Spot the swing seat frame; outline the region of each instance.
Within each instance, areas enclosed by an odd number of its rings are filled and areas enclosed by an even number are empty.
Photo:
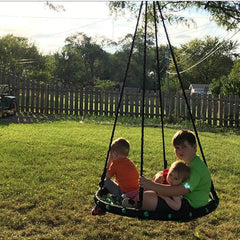
[[[197,208],[192,208],[190,212],[185,212],[184,214],[174,210],[168,213],[162,213],[155,211],[145,211],[145,210],[126,207],[120,206],[122,205],[117,205],[113,202],[106,201],[105,197],[104,199],[104,194],[100,188],[95,194],[94,196],[94,200],[97,206],[99,206],[99,207],[107,212],[118,215],[127,217],[136,218],[142,220],[154,220],[169,221],[184,222],[188,222],[204,216],[207,215],[215,210],[218,206],[219,202],[219,198],[217,197],[213,198],[211,195],[211,200],[209,201],[207,205]]]

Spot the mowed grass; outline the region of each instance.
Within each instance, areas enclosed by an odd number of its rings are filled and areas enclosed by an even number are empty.
[[[94,240],[99,239],[129,240],[172,239],[176,240],[189,239],[225,239],[240,239],[240,224],[239,193],[240,183],[239,179],[240,171],[240,140],[239,135],[227,132],[221,133],[199,132],[199,135],[216,190],[220,198],[220,204],[216,211],[204,217],[188,223],[183,223],[156,221],[142,221],[132,218],[122,217],[108,213],[104,216],[91,216],[91,209],[94,205],[93,196],[97,189],[103,169],[112,130],[112,125],[105,125],[90,123],[82,123],[77,120],[34,123],[30,124],[14,123],[0,123],[0,239],[79,239]],[[161,128],[145,127],[144,157],[144,175],[150,177],[163,168]],[[140,161],[141,131],[140,127],[124,126],[116,126],[115,138],[122,136],[127,138],[131,144],[130,157],[140,170]],[[171,143],[171,138],[177,129],[165,128],[166,151],[167,159],[169,164],[176,160]]]

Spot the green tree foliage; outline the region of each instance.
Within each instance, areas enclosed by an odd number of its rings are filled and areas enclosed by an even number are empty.
[[[183,22],[188,25],[192,23],[194,19],[188,19],[179,15],[178,12],[185,10],[191,10],[194,8],[199,10],[204,11],[209,13],[211,17],[218,25],[223,26],[230,30],[237,28],[240,21],[240,2],[236,1],[176,1],[168,1],[164,2],[158,2],[161,8],[164,16],[166,20],[170,23]],[[109,7],[113,14],[117,14],[122,13],[123,15],[126,9],[136,14],[139,8],[139,2],[133,1],[134,2],[124,1],[125,2],[119,1],[109,1]],[[148,3],[149,11],[152,12],[152,4]]]
[[[220,26],[226,27],[228,30],[237,28],[240,21],[240,2],[238,1],[197,1],[192,4],[196,7],[206,11],[210,14],[213,20]]]
[[[48,63],[50,63],[50,57],[44,57],[39,53],[37,48],[34,44],[29,42],[27,38],[12,36],[14,35],[10,34],[0,38],[0,55],[1,69],[12,73],[18,76],[24,77],[28,79],[35,79],[41,81],[49,81],[52,77],[51,70],[48,66]]]
[[[80,86],[84,86],[88,84],[88,75],[84,65],[83,59],[79,49],[71,45],[65,45],[62,50],[61,53],[57,53],[54,55],[55,59],[56,66],[55,71],[55,75],[56,81],[60,82],[64,84],[71,85]]]
[[[103,50],[101,46],[95,42],[94,42],[92,38],[87,36],[83,33],[78,33],[68,37],[65,41],[65,45],[61,53],[55,54],[55,57],[57,65],[56,74],[58,79],[63,82],[68,84],[72,84],[81,86],[94,85],[96,78],[103,79],[109,79],[109,73],[108,69],[109,65],[109,54]]]
[[[236,49],[237,43],[231,42],[220,42],[218,38],[212,39],[207,37],[203,40],[196,40],[182,47],[182,49],[177,50],[177,57],[181,70],[190,69],[183,73],[184,83],[184,87],[188,88],[190,83],[210,83],[215,78],[219,79],[219,77],[228,75],[232,67],[234,54],[232,50]],[[240,2],[234,1],[179,1],[175,2],[169,1],[164,2],[158,2],[164,17],[170,24],[179,23],[184,23],[188,26],[191,24],[197,24],[193,19],[184,17],[178,12],[190,10],[199,10],[203,12],[207,12],[209,15],[211,20],[216,22],[220,26],[225,27],[227,30],[236,29],[240,21]],[[113,1],[108,4],[112,14],[118,15],[119,14],[124,14],[129,11],[137,16],[140,4],[139,2],[119,1]],[[179,89],[179,81],[176,77],[176,75],[167,75],[163,88],[164,89],[176,90]],[[148,3],[149,22],[153,21],[153,3]],[[197,63],[210,53],[211,57],[207,58],[201,65]],[[170,65],[170,72],[176,73],[172,63]],[[212,49],[215,51],[211,53]]]
[[[108,80],[101,80],[98,78],[97,78],[95,83],[95,87],[104,88],[105,90],[105,88],[109,89],[118,87],[118,84],[115,82]]]
[[[185,88],[188,88],[191,83],[210,84],[213,79],[218,79],[222,76],[227,76],[230,72],[232,68],[233,64],[233,59],[235,55],[234,51],[238,45],[236,42],[230,41],[220,41],[217,37],[213,38],[206,36],[203,40],[197,39],[191,41],[185,44],[183,44],[177,49],[175,49],[175,55],[178,63],[178,67],[182,77],[183,83]],[[176,87],[178,82],[176,73],[175,67],[172,62],[170,65],[170,82],[173,82]]]
[[[212,94],[217,94],[232,95],[236,95],[240,96],[240,60],[236,60],[234,63],[234,65],[229,75],[227,76],[222,76],[218,79],[214,79],[210,86]]]
[[[133,38],[131,34],[126,35],[126,37],[117,43],[118,49],[115,53],[108,53],[98,44],[91,38],[82,33],[78,33],[66,39],[66,43],[61,53],[55,54],[56,68],[55,72],[58,80],[64,83],[82,86],[91,86],[94,82],[94,86],[106,86],[106,82],[110,87],[119,85],[123,81],[126,70],[128,60]],[[126,86],[128,87],[141,88],[143,76],[143,68],[144,36],[141,30],[140,30],[136,37],[132,56],[128,73]],[[150,33],[147,38],[147,54],[146,77],[146,88],[151,89],[156,89],[157,87],[156,61],[155,44]],[[165,55],[166,47],[160,45],[159,50],[161,74],[161,78],[164,78],[166,63]]]
[[[135,39],[133,52],[131,58],[129,70],[128,72],[126,85],[127,87],[142,88],[143,75],[144,43],[144,33],[140,30]],[[113,56],[114,61],[115,63],[114,68],[116,69],[115,73],[113,77],[113,81],[121,82],[123,80],[126,69],[127,64],[132,43],[133,39],[133,34],[129,34],[117,44],[120,48]],[[156,56],[155,43],[153,38],[151,34],[148,34],[147,38],[146,61],[146,88],[149,89],[154,89],[154,90],[158,88],[158,82],[156,70]],[[166,69],[167,63],[166,65],[167,59],[165,58],[166,46],[159,46],[160,69],[161,69],[160,75],[160,79],[163,79],[165,75]]]
[[[93,84],[95,80],[96,76],[97,70],[102,71],[101,68],[103,68],[102,60],[106,62],[107,57],[107,53],[102,49],[100,45],[96,44],[92,39],[93,38],[89,37],[82,33],[78,33],[66,39],[66,43],[70,46],[71,46],[78,50],[82,57],[85,68],[86,71],[89,78],[89,82]]]

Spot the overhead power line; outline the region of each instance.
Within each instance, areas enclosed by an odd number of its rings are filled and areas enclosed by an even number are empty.
[[[222,43],[216,46],[202,58],[196,63],[194,64],[190,67],[178,73],[180,73],[180,74],[186,72],[190,70],[204,61],[216,52],[224,43]],[[231,37],[227,39],[227,41],[231,40],[236,34],[240,32],[240,29],[238,29]],[[176,75],[177,73],[172,73],[168,71],[166,72],[171,75]]]

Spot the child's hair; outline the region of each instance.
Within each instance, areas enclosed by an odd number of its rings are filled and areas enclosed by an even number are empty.
[[[114,140],[111,145],[111,151],[115,151],[125,156],[128,156],[130,149],[130,145],[128,141],[129,140],[127,140],[123,138],[119,138],[115,140]]]
[[[196,139],[194,133],[192,131],[184,129],[185,130],[181,130],[176,133],[173,137],[172,142],[173,146],[179,145],[180,144],[184,142],[184,141],[188,141],[191,146],[194,146],[192,145],[196,144]]]
[[[181,161],[174,161],[176,162],[172,163],[171,168],[170,166],[169,172],[173,171],[177,173],[178,177],[182,178],[182,182],[185,182],[190,176],[190,169],[186,164]]]

